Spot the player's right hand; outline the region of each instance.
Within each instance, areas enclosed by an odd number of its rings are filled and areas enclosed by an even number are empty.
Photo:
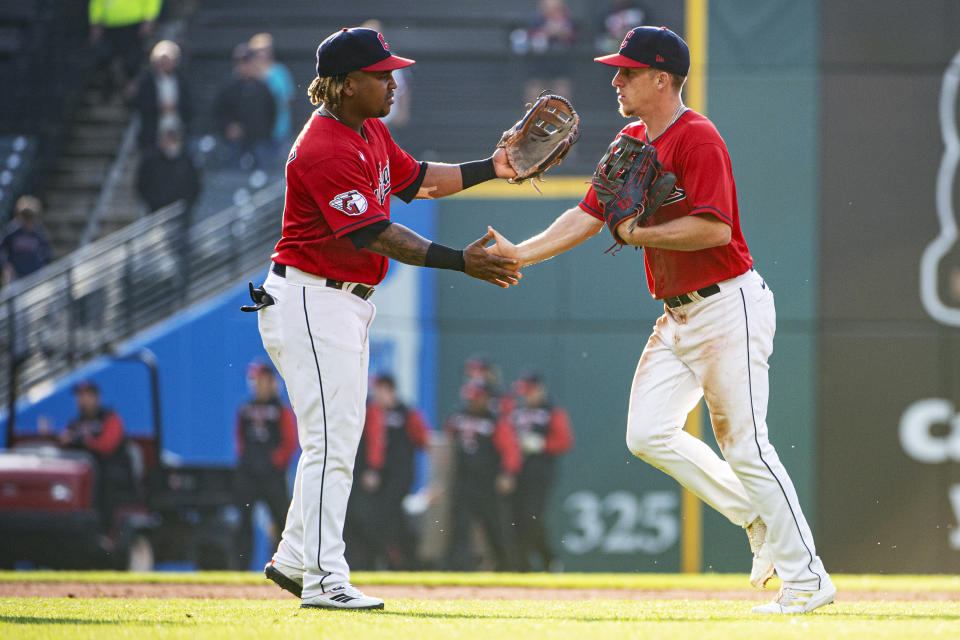
[[[465,272],[472,277],[483,280],[504,288],[518,284],[522,276],[519,271],[520,265],[519,260],[494,254],[487,251],[484,246],[495,237],[491,228],[484,236],[467,246],[464,250]]]

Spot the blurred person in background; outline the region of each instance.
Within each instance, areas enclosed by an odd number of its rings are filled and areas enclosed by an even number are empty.
[[[239,406],[236,417],[235,430],[238,461],[235,487],[237,504],[242,516],[238,547],[239,554],[249,562],[252,555],[253,541],[253,514],[256,503],[261,501],[266,505],[271,521],[271,535],[275,540],[285,520],[290,499],[287,484],[287,470],[298,448],[295,417],[288,405],[280,398],[275,370],[265,362],[256,361],[249,366],[247,378],[252,396]]]
[[[550,50],[568,49],[576,42],[576,30],[564,0],[540,0],[537,13],[527,28],[518,29],[511,33],[511,42],[514,52],[522,55],[527,53],[542,54]]]
[[[88,12],[94,69],[105,102],[111,98],[118,88],[112,67],[114,59],[120,59],[122,75],[118,85],[123,88],[135,78],[143,61],[146,41],[151,37],[162,6],[162,0],[89,0]]]
[[[646,12],[636,4],[635,0],[614,0],[607,12],[602,18],[602,31],[598,36],[595,43],[597,51],[601,53],[609,53],[617,51],[623,38],[623,34],[629,31],[633,26],[645,24]]]
[[[137,191],[151,213],[182,199],[188,208],[185,218],[189,220],[190,211],[199,194],[201,186],[200,172],[187,152],[184,141],[184,133],[180,123],[175,115],[169,114],[160,122],[156,146],[144,152],[138,168],[136,181]]]
[[[91,453],[96,465],[96,486],[94,492],[101,525],[104,530],[110,530],[114,514],[120,505],[132,503],[137,500],[131,457],[126,447],[125,425],[120,416],[113,410],[101,405],[99,388],[92,380],[82,380],[75,385],[73,390],[78,414],[67,424],[58,441],[62,447],[83,450]]]
[[[0,242],[0,288],[14,280],[25,276],[39,269],[49,263],[51,258],[51,250],[48,236],[39,219],[42,212],[42,204],[35,196],[23,195],[16,201],[14,209],[14,218],[8,226]]]
[[[227,146],[227,162],[245,170],[256,168],[266,169],[270,165],[273,129],[276,118],[276,103],[268,87],[258,76],[259,71],[255,54],[245,42],[236,46],[233,53],[234,69],[234,78],[220,90],[215,103],[215,112],[220,134]]]
[[[564,0],[541,0],[538,5],[538,11],[528,27],[514,30],[510,35],[512,51],[519,55],[533,54],[534,59],[530,60],[524,74],[527,78],[524,89],[524,99],[529,103],[533,103],[544,90],[570,99],[573,92],[573,84],[567,75],[563,61],[542,55],[548,52],[569,50],[576,44],[577,32],[569,11]]]
[[[574,439],[568,414],[563,408],[552,403],[540,374],[532,369],[525,372],[512,386],[516,404],[512,417],[523,458],[522,466],[513,498],[513,518],[517,528],[519,571],[531,571],[531,557],[538,557],[542,570],[558,571],[559,566],[549,543],[545,517],[547,504],[554,483],[556,460],[572,448]]]
[[[291,106],[295,92],[295,86],[291,73],[286,66],[275,59],[275,55],[272,36],[268,33],[260,33],[253,36],[248,43],[253,54],[257,77],[265,83],[274,98],[276,110],[276,115],[271,135],[274,144],[278,152],[286,153],[290,141],[292,129]]]
[[[169,40],[162,40],[153,47],[150,56],[150,66],[140,75],[133,104],[140,116],[139,142],[141,150],[152,148],[157,144],[158,124],[160,120],[172,115],[178,119],[185,135],[188,131],[193,114],[189,87],[179,67],[181,59],[181,49],[177,44]]]
[[[397,396],[395,379],[389,374],[380,374],[373,379],[363,434],[354,469],[358,480],[352,490],[345,529],[348,561],[356,569],[406,569],[418,566],[415,534],[410,529],[403,505],[404,498],[411,492],[415,478],[415,456],[417,451],[424,451],[428,445],[429,429],[422,412],[401,402]]]
[[[372,381],[373,401],[366,417],[373,433],[380,433],[380,447],[383,451],[384,463],[377,479],[382,488],[382,505],[384,520],[382,532],[388,569],[407,569],[416,568],[418,564],[416,552],[417,542],[414,532],[410,529],[403,505],[404,498],[409,495],[414,485],[416,457],[417,451],[426,451],[429,441],[429,427],[425,417],[421,411],[402,402],[397,395],[395,379],[389,374],[380,374]]]
[[[451,491],[451,533],[446,554],[446,568],[450,570],[473,570],[477,568],[476,553],[471,543],[474,522],[480,523],[493,556],[495,570],[506,571],[515,569],[515,553],[512,536],[507,535],[506,499],[515,491],[517,475],[521,467],[521,454],[509,413],[497,413],[491,407],[494,396],[489,384],[478,381],[469,381],[461,389],[464,408],[448,418],[445,428],[453,450],[454,467]]]

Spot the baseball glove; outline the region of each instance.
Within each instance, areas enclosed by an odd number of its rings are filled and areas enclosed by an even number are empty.
[[[579,116],[567,99],[557,95],[541,95],[522,118],[508,130],[504,132],[497,146],[505,149],[508,162],[518,175],[508,181],[512,183],[520,183],[528,179],[541,177],[546,170],[562,161],[579,137]]]
[[[606,224],[618,245],[623,244],[616,232],[617,226],[632,218],[630,229],[646,221],[660,206],[674,188],[676,181],[675,175],[664,170],[657,158],[655,148],[639,139],[625,134],[621,135],[611,143],[598,165],[591,183],[603,210]]]

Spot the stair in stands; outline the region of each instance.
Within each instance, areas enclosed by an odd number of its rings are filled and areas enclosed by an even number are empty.
[[[43,195],[46,205],[44,221],[51,238],[55,259],[77,248],[110,169],[115,160],[132,115],[118,95],[108,102],[101,101],[98,91],[88,91],[73,115],[60,153],[47,181]],[[117,193],[101,227],[97,237],[122,226],[139,217],[140,211],[133,191],[134,173],[132,167],[125,167]]]

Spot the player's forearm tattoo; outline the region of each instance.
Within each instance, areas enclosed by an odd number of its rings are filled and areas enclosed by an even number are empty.
[[[424,266],[428,249],[430,245],[430,241],[400,224],[394,223],[389,226],[366,246],[367,249],[403,263],[418,266]]]

